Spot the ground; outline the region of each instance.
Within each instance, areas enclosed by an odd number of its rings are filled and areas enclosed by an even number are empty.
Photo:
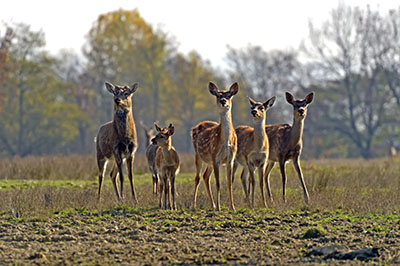
[[[367,262],[381,265],[385,263],[400,263],[400,216],[376,215],[365,217],[359,217],[339,211],[333,212],[303,210],[278,214],[270,210],[254,210],[243,209],[236,212],[224,211],[218,212],[201,210],[197,211],[161,211],[157,209],[137,209],[126,206],[121,206],[103,211],[91,211],[84,209],[63,211],[46,220],[34,218],[28,219],[14,219],[3,217],[0,235],[0,264],[88,264],[93,265],[124,264],[154,265],[159,264],[285,264],[292,263],[319,264],[324,261],[329,264],[349,264],[351,261],[325,260],[320,256],[307,256],[313,247],[336,245],[343,246],[345,250],[356,250],[366,248],[378,247],[380,256]],[[317,234],[306,237],[306,232],[311,229],[316,229]],[[352,260],[351,264],[361,264],[365,262]]]
[[[88,179],[62,180],[51,178],[40,180],[0,179],[0,265],[30,265],[34,264],[67,265],[101,265],[120,264],[124,265],[229,264],[259,264],[263,265],[288,264],[342,265],[375,264],[379,265],[400,263],[399,167],[380,161],[349,165],[319,162],[305,164],[304,169],[312,202],[306,206],[302,197],[302,190],[290,169],[286,204],[280,199],[281,191],[278,170],[272,174],[274,201],[267,209],[261,207],[258,189],[256,208],[252,210],[246,206],[239,180],[235,180],[234,194],[237,211],[227,209],[228,201],[224,188],[221,196],[223,209],[218,212],[209,209],[209,205],[203,184],[200,188],[199,209],[193,210],[191,206],[193,189],[193,173],[181,174],[177,179],[178,211],[158,210],[158,197],[152,194],[150,174],[136,174],[136,184],[140,204],[133,205],[128,185],[125,194],[125,201],[117,202],[108,177],[102,201],[97,203],[97,181]],[[361,257],[348,259],[347,255],[333,259],[324,254],[318,254],[314,251],[319,247],[336,248],[336,254],[365,249],[376,252],[370,257]]]

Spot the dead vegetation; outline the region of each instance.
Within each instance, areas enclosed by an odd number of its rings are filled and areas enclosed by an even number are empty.
[[[1,178],[0,183],[0,264],[75,264],[80,263],[95,264],[136,263],[143,264],[256,264],[319,263],[340,264],[339,259],[349,257],[344,255],[311,255],[316,247],[327,251],[338,246],[343,254],[356,254],[360,250],[374,250],[375,257],[367,258],[366,263],[385,264],[400,263],[400,193],[400,162],[396,160],[329,160],[308,161],[303,163],[304,176],[310,193],[310,204],[306,206],[294,169],[288,166],[287,204],[283,203],[279,196],[282,192],[279,169],[273,170],[271,176],[271,189],[277,199],[269,209],[263,208],[258,186],[256,192],[255,210],[248,210],[239,179],[234,182],[234,196],[238,212],[228,211],[228,194],[222,189],[222,212],[209,211],[208,197],[204,189],[199,189],[198,210],[193,210],[191,204],[194,187],[194,174],[188,166],[176,179],[177,201],[177,211],[158,211],[158,199],[152,194],[152,179],[150,173],[144,173],[147,169],[145,157],[138,155],[135,176],[139,204],[135,205],[127,191],[123,202],[116,201],[110,179],[106,177],[102,204],[97,204],[97,170],[92,156],[82,156],[0,159]],[[189,163],[193,156],[181,156],[182,161]],[[365,263],[357,260],[353,264]],[[312,235],[306,232],[319,232]]]

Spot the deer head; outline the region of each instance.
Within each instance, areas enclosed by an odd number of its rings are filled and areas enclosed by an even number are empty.
[[[155,123],[154,124],[154,125],[158,133],[156,135],[151,141],[152,141],[152,144],[159,146],[167,146],[171,145],[171,137],[174,133],[174,127],[171,123],[168,128],[162,128]]]
[[[254,121],[265,121],[266,115],[267,110],[272,107],[275,101],[276,97],[274,96],[271,98],[264,103],[258,102],[257,102],[250,97],[248,97],[250,104],[251,108],[251,112]]]
[[[239,89],[238,83],[235,82],[235,83],[231,85],[230,89],[227,91],[219,91],[217,87],[214,83],[210,82],[209,83],[209,89],[210,93],[216,97],[217,106],[219,107],[220,111],[226,111],[231,109],[231,100],[234,95],[236,95]]]
[[[138,83],[133,84],[131,87],[127,86],[122,86],[114,85],[106,81],[105,85],[108,91],[114,95],[114,110],[119,111],[127,110],[131,109],[132,105],[132,102],[131,97],[136,90],[137,90],[138,84]]]
[[[140,120],[140,124],[143,129],[143,130],[145,134],[145,136],[147,140],[146,146],[151,140],[151,137],[152,139],[155,135],[155,131],[153,127],[147,127],[142,120]]]
[[[299,100],[294,98],[293,95],[288,92],[286,92],[286,98],[287,102],[293,106],[293,114],[295,119],[297,119],[301,120],[305,118],[307,114],[307,109],[309,104],[313,101],[314,93],[312,92],[307,95],[304,99]]]

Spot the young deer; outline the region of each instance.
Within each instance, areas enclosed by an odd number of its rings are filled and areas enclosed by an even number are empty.
[[[283,201],[286,202],[285,192],[287,179],[285,171],[285,163],[290,160],[293,160],[294,167],[297,173],[303,189],[305,201],[308,205],[309,200],[309,196],[301,169],[300,162],[300,157],[302,149],[302,137],[304,125],[304,121],[306,117],[309,104],[313,101],[314,93],[312,92],[307,95],[303,100],[295,99],[290,93],[286,92],[286,101],[293,106],[293,122],[292,126],[286,124],[282,125],[266,125],[265,129],[269,139],[270,145],[269,158],[265,175],[266,184],[268,196],[272,203],[273,202],[269,180],[270,173],[276,162],[279,163],[281,173],[283,188]]]
[[[237,150],[237,140],[232,121],[231,115],[232,97],[237,94],[239,88],[238,83],[233,83],[228,91],[219,91],[215,83],[209,82],[209,92],[216,97],[216,102],[220,115],[220,124],[210,121],[204,121],[195,126],[191,131],[193,146],[194,146],[196,171],[193,207],[196,208],[197,195],[200,178],[200,172],[204,161],[207,165],[205,172],[204,170],[203,178],[211,205],[213,209],[220,210],[220,192],[219,169],[220,164],[226,163],[226,167],[228,190],[230,202],[230,209],[235,209],[233,200],[232,181],[233,165]],[[216,181],[217,195],[217,205],[215,205],[210,188],[210,176],[213,168]]]
[[[157,194],[159,189],[159,174],[156,165],[156,161],[155,159],[156,155],[157,145],[152,144],[152,139],[155,135],[155,132],[153,128],[145,126],[141,120],[141,125],[144,130],[147,142],[146,143],[147,146],[146,151],[146,157],[148,162],[148,166],[151,173],[152,173],[153,187],[153,194]]]
[[[250,208],[254,208],[254,186],[255,182],[254,173],[255,169],[258,168],[259,183],[260,185],[262,200],[264,207],[267,207],[265,199],[264,186],[264,175],[269,154],[269,144],[268,137],[265,131],[265,124],[268,109],[272,107],[276,98],[275,96],[263,103],[255,101],[249,97],[249,101],[251,106],[251,113],[253,117],[253,124],[254,128],[249,126],[240,126],[235,129],[238,141],[238,148],[233,171],[233,179],[238,165],[239,164],[243,166],[241,177],[242,183],[246,198],[247,203]],[[249,195],[250,192],[246,185],[246,180],[248,171],[250,174],[250,183],[251,193],[252,197],[250,202]]]
[[[172,145],[172,139],[171,137],[174,133],[174,127],[171,123],[168,128],[161,128],[155,122],[155,127],[158,133],[152,140],[152,143],[157,146],[155,158],[157,170],[158,169],[162,178],[162,182],[160,182],[160,200],[159,202],[160,208],[168,209],[176,209],[175,196],[175,177],[178,173],[180,168],[178,155],[175,149]],[[163,196],[163,189],[164,191],[164,201],[162,200]]]
[[[136,194],[134,189],[133,178],[133,164],[135,152],[137,148],[137,137],[135,124],[132,112],[132,104],[131,97],[137,89],[138,85],[136,82],[130,89],[128,86],[116,86],[107,82],[105,84],[108,91],[114,95],[114,116],[113,120],[101,126],[98,132],[96,139],[97,162],[100,173],[99,178],[98,200],[101,200],[101,194],[103,179],[107,165],[110,160],[115,161],[118,169],[114,168],[116,167],[113,161],[113,168],[110,174],[117,198],[120,200],[123,195],[123,183],[124,179],[122,166],[125,161],[127,165],[133,200],[137,202]],[[119,192],[116,182],[117,173],[119,174],[120,182],[120,190]]]

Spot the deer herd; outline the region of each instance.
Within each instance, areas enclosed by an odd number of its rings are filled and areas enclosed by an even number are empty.
[[[220,118],[219,123],[211,121],[204,121],[192,128],[191,134],[195,157],[195,165],[196,169],[193,207],[197,208],[197,197],[201,173],[204,182],[211,207],[215,210],[221,210],[220,193],[220,166],[225,165],[229,199],[231,210],[235,209],[232,187],[236,171],[240,164],[243,168],[240,177],[247,204],[250,208],[254,208],[255,171],[257,170],[263,207],[268,207],[265,192],[266,187],[268,202],[273,202],[269,179],[271,171],[276,163],[279,164],[282,181],[283,201],[286,202],[286,185],[287,179],[284,165],[291,159],[302,186],[305,202],[309,203],[309,196],[300,165],[300,157],[302,149],[302,135],[308,106],[313,101],[314,93],[310,93],[303,99],[295,99],[292,94],[286,92],[286,101],[293,106],[293,121],[292,125],[285,124],[273,125],[266,124],[268,110],[275,104],[275,96],[264,102],[260,102],[248,97],[252,119],[252,126],[243,125],[234,128],[232,120],[232,99],[239,91],[238,83],[232,84],[228,91],[220,91],[214,83],[209,82],[208,88],[210,93],[215,96]],[[119,86],[106,82],[106,89],[114,96],[114,115],[113,120],[101,126],[95,139],[99,173],[98,201],[101,197],[103,178],[106,172],[107,164],[111,163],[110,177],[118,200],[123,199],[123,186],[124,180],[123,165],[126,164],[133,200],[137,203],[133,177],[133,163],[137,146],[137,134],[132,111],[132,102],[131,97],[139,87],[137,83],[131,86]],[[164,128],[154,122],[155,131],[151,128],[144,128],[146,133],[147,143],[146,155],[149,168],[152,174],[154,194],[159,194],[159,207],[166,209],[176,209],[175,194],[175,176],[179,173],[180,164],[178,154],[172,144],[172,137],[176,128],[171,124]],[[214,172],[217,192],[215,204],[210,185],[210,176]],[[119,176],[119,188],[117,182]]]

